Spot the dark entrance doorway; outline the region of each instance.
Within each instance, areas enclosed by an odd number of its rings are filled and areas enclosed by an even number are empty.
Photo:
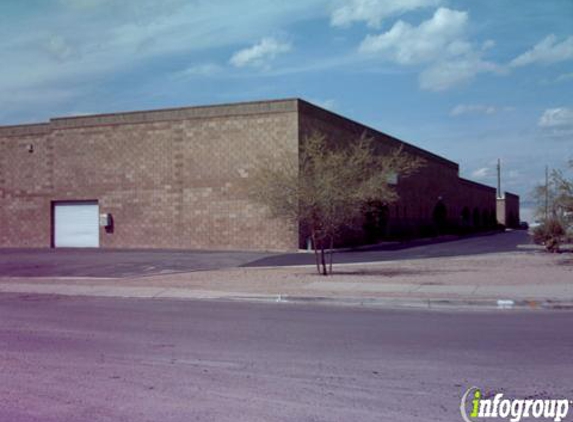
[[[386,237],[388,233],[389,214],[389,210],[388,206],[380,202],[374,202],[369,205],[367,211],[366,209],[363,228],[365,233],[366,240],[369,244],[380,240]]]
[[[433,210],[432,217],[433,222],[435,225],[439,233],[445,233],[447,230],[447,209],[445,205],[441,199],[435,206]]]
[[[467,227],[471,225],[471,215],[470,210],[467,206],[463,208],[461,215],[462,225],[463,227]]]

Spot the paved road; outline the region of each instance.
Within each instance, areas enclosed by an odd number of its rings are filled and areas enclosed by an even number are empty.
[[[0,249],[0,276],[24,277],[135,277],[182,272],[201,271],[242,266],[273,266],[314,264],[314,255],[305,253],[279,254],[248,252],[227,252],[144,250],[66,249]],[[516,231],[493,235],[472,237],[460,240],[428,244],[421,242],[406,243],[360,251],[336,253],[335,262],[361,262],[466,255],[498,252],[517,251],[517,245],[530,242],[525,231]]]
[[[303,421],[401,421],[462,421],[458,412],[461,394],[471,385],[514,397],[573,398],[573,345],[572,314],[565,312],[450,313],[389,311],[268,304],[121,299],[72,298],[0,295],[0,420],[14,422],[118,421],[125,422],[218,421],[222,422]]]

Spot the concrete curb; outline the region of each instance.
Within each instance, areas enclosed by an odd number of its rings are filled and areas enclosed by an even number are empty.
[[[489,299],[467,299],[463,298],[455,299],[425,298],[355,298],[351,297],[339,298],[276,295],[274,296],[247,296],[221,297],[220,299],[239,301],[271,302],[289,304],[317,304],[322,305],[373,308],[406,309],[439,310],[539,310],[573,310],[573,300],[566,301],[545,299],[539,300],[511,300]]]
[[[216,300],[289,304],[307,304],[331,306],[341,306],[365,308],[378,308],[444,310],[573,310],[573,299],[557,300],[544,298],[540,299],[494,299],[461,297],[457,298],[397,297],[341,297],[256,294],[237,292],[202,290],[171,287],[124,287],[68,285],[0,284],[0,293],[15,294],[65,296],[88,297],[104,297],[150,299],[207,300]]]

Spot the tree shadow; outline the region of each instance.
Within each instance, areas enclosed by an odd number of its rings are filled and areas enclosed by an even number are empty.
[[[376,268],[378,269],[370,269],[348,270],[349,271],[342,270],[334,271],[332,275],[337,276],[355,276],[378,277],[385,277],[416,276],[420,276],[424,275],[429,276],[444,274],[444,271],[427,270],[417,269],[391,268],[382,269]]]

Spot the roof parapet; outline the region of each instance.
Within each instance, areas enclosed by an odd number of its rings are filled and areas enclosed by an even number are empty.
[[[257,101],[227,104],[198,106],[142,111],[123,112],[78,116],[60,117],[52,118],[49,122],[8,126],[0,126],[0,136],[20,136],[30,134],[44,134],[53,130],[108,125],[132,124],[205,118],[274,113],[297,112],[296,99],[283,99],[281,100]]]
[[[40,135],[45,134],[50,132],[51,128],[49,123],[35,123],[33,124],[12,125],[8,126],[0,126],[0,136],[8,137],[19,136],[27,136]]]

